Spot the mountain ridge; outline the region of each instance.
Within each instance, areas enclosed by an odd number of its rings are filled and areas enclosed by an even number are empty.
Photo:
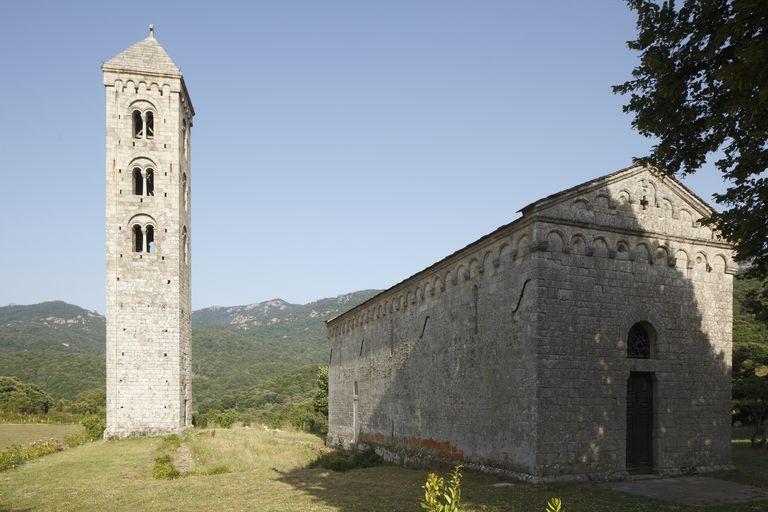
[[[224,406],[251,400],[255,396],[270,395],[262,386],[283,375],[297,372],[308,365],[317,365],[326,363],[328,350],[324,320],[356,305],[376,294],[378,290],[363,290],[301,304],[292,304],[279,298],[237,306],[213,306],[192,311],[193,389],[198,406]],[[103,387],[105,379],[106,318],[101,314],[61,301],[49,301],[36,304],[0,307],[0,375],[14,376],[40,386],[57,398],[73,399],[78,393],[96,387]]]

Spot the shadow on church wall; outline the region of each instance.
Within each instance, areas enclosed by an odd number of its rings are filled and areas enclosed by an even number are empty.
[[[732,273],[735,269],[727,246],[697,222],[703,211],[697,200],[674,181],[636,168],[602,178],[526,208],[522,217],[331,322],[331,439],[343,443],[358,441],[386,447],[389,456],[400,462],[421,465],[462,462],[470,468],[494,468],[523,479],[621,478],[627,474],[627,387],[631,372],[650,373],[653,383],[651,458],[654,472],[672,474],[721,468],[730,464],[730,389]],[[628,358],[628,334],[638,321],[651,328],[650,359]],[[320,479],[312,485],[301,485],[309,474],[301,470],[281,478],[334,506],[345,506]]]

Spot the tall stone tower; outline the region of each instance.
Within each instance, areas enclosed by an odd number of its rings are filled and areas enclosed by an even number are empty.
[[[191,157],[190,134],[194,112],[181,72],[155,38],[151,25],[149,36],[102,65],[106,95],[106,161],[107,321],[106,363],[107,377],[107,426],[104,437],[111,437],[178,432],[191,424],[191,360],[190,285],[191,241],[190,218]]]

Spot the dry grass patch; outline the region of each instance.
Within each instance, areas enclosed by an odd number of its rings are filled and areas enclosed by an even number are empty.
[[[128,511],[251,510],[270,512],[356,512],[363,511],[412,512],[418,510],[427,470],[416,470],[387,465],[341,472],[308,468],[309,463],[326,450],[320,438],[299,432],[274,430],[255,427],[203,431],[193,430],[181,437],[181,446],[189,446],[192,461],[188,475],[174,480],[155,479],[151,471],[163,444],[163,438],[147,438],[91,443],[41,458],[0,474],[0,511],[75,511],[111,510]],[[588,484],[564,484],[537,486],[514,483],[504,487],[493,487],[501,481],[491,476],[468,473],[462,479],[463,512],[541,512],[552,495],[562,498],[566,512],[701,512],[702,508],[665,503],[619,493]],[[736,462],[741,471],[729,474],[735,481],[760,471],[764,467],[754,451],[736,450]],[[768,502],[708,507],[705,512],[765,512]],[[227,465],[232,473],[211,475],[218,467]]]
[[[36,441],[53,439],[62,442],[67,435],[84,431],[82,425],[60,424],[22,424],[0,423],[0,451],[13,445],[26,445]]]
[[[288,471],[304,466],[318,453],[326,450],[321,439],[313,435],[296,431],[272,429],[258,425],[251,427],[237,427],[230,429],[210,429],[193,431],[184,436],[183,444],[189,448],[192,458],[188,473],[197,475],[221,472],[221,468],[225,467],[234,472],[257,470],[267,470]]]

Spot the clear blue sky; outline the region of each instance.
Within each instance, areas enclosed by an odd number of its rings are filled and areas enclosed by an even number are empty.
[[[622,1],[559,2],[475,1],[329,1],[179,2],[3,2],[0,7],[1,117],[0,304],[60,299],[104,311],[104,96],[100,64],[147,35],[147,24],[155,23],[157,38],[183,72],[197,113],[193,133],[193,306],[246,304],[275,297],[297,303],[365,288],[385,288],[516,217],[518,209],[534,199],[625,166],[651,145],[630,128],[630,118],[621,112],[622,98],[611,94],[610,86],[626,79],[637,59],[624,44],[634,36],[634,18]],[[705,199],[724,187],[720,177],[712,166],[686,182]]]

